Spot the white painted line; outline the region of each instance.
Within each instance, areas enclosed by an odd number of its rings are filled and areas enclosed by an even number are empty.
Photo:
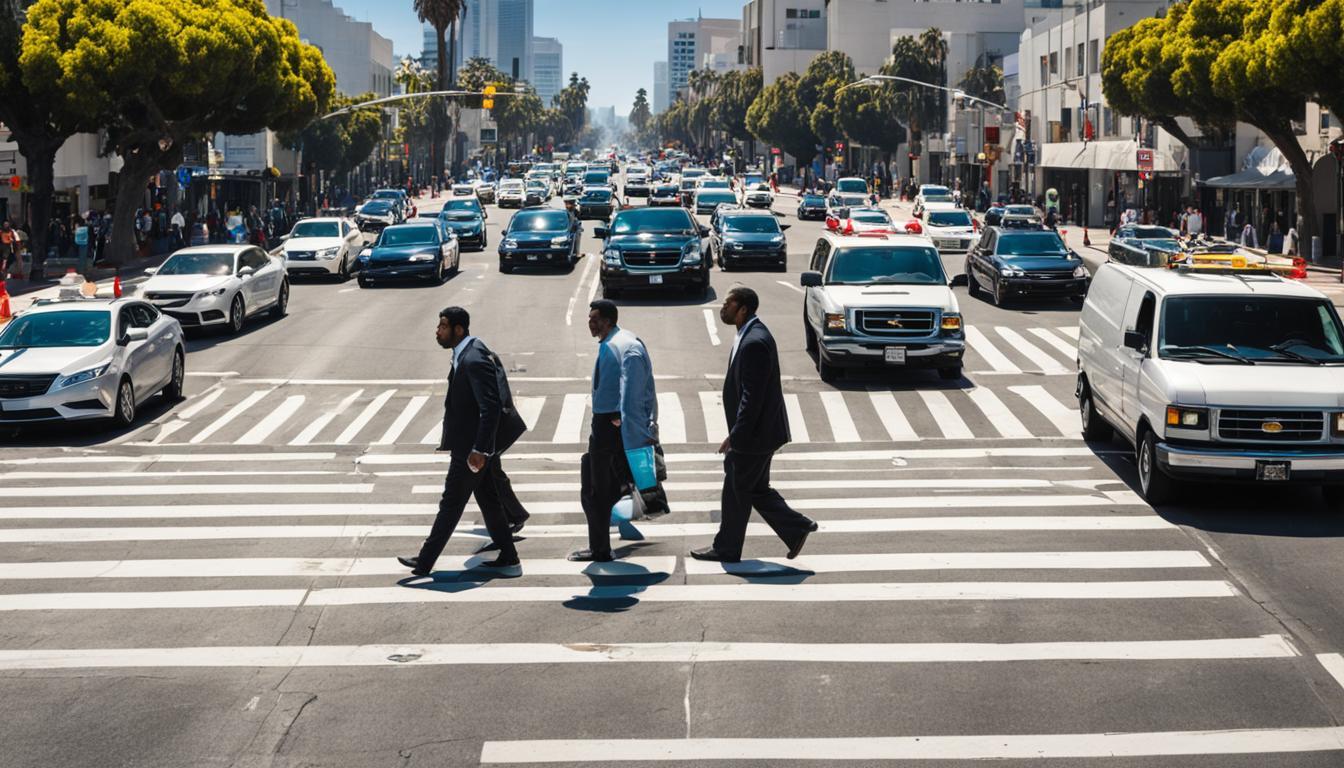
[[[663,445],[682,444],[687,443],[687,435],[685,417],[681,404],[679,395],[675,393],[659,393],[657,397],[659,436],[660,441]]]
[[[869,398],[878,416],[892,441],[911,441],[920,439],[901,410],[892,392],[875,390],[869,392]]]
[[[1055,349],[1072,365],[1076,362],[1078,349],[1076,341],[1063,340],[1048,328],[1031,328],[1030,332]]]
[[[250,558],[212,559],[202,558],[16,563],[0,563],[0,580],[36,580],[78,578],[224,578],[401,575],[408,571],[393,556],[376,558]],[[678,559],[674,556],[657,557],[634,557],[609,563],[577,563],[562,559],[527,559],[526,567],[528,575],[585,576],[634,576],[650,573],[673,573]],[[442,557],[436,564],[435,573],[468,571],[490,558],[486,556]]]
[[[1035,408],[1050,421],[1061,435],[1070,436],[1078,436],[1081,430],[1079,416],[1076,410],[1063,405],[1040,385],[1009,386],[1010,391],[1020,396]]]
[[[812,760],[825,764],[847,761],[941,760],[947,761],[1019,759],[1038,762],[1050,758],[1098,758],[1285,753],[1344,750],[1344,726],[1325,727],[1132,733],[972,735],[949,735],[890,737],[875,736],[819,738],[709,738],[485,741],[482,747],[481,764],[575,763],[579,764],[681,761],[689,763],[732,760],[794,762]]]
[[[201,541],[263,539],[335,539],[392,538],[423,539],[427,530],[425,525],[348,525],[211,526],[54,528],[48,529],[28,528],[0,529],[0,543],[67,543],[121,541]],[[1154,515],[1110,515],[1096,516],[1040,516],[936,517],[841,520],[818,523],[820,533],[857,534],[926,531],[964,531],[987,532],[1016,531],[1112,531],[1173,530],[1175,526]],[[640,529],[646,536],[672,538],[717,535],[718,523],[687,523],[682,524],[639,524]],[[582,538],[588,534],[585,524],[528,525],[528,538]],[[464,522],[453,535],[461,537],[489,538],[484,529]],[[748,525],[747,536],[774,536],[773,530],[762,522]],[[802,509],[808,508],[791,500],[791,506]],[[684,504],[677,507],[684,511],[705,511],[709,509],[687,510]],[[580,510],[576,500],[572,506],[577,514]]]
[[[298,446],[309,445],[325,427],[351,407],[363,393],[364,389],[358,389],[345,397],[331,410],[321,415],[311,423],[288,444]]]
[[[37,593],[0,595],[0,611],[37,610],[103,610],[256,607],[275,606],[296,607],[302,604],[306,591],[302,589],[274,589],[270,590],[195,590],[143,592]]]
[[[1079,337],[1079,326],[1064,326],[1056,329],[1063,334],[1077,341]]]
[[[1004,438],[1029,438],[1033,436],[1025,426],[997,396],[992,390],[984,387],[977,387],[966,392],[969,399],[979,408],[986,418]]]
[[[1315,658],[1335,680],[1342,687],[1344,687],[1344,656],[1341,656],[1337,653],[1318,653]]]
[[[189,440],[190,444],[198,444],[206,440],[231,422],[272,391],[272,388],[253,392]]]
[[[195,402],[175,414],[176,418],[186,421],[191,419],[206,409],[222,396],[225,390],[222,388],[217,388],[205,395]]]
[[[328,461],[335,458],[335,453],[327,451],[271,453],[242,452],[238,453],[184,453],[128,454],[119,456],[83,454],[34,458],[0,458],[0,464],[17,466],[74,464],[83,465],[135,463],[140,464],[175,463],[214,463],[233,464],[239,462],[259,462],[270,463],[288,461]]]
[[[707,436],[706,441],[715,446],[719,445],[727,436],[727,427],[724,418],[724,409],[721,392],[712,392],[700,391],[699,396],[703,419]],[[707,455],[714,459],[720,459],[717,455],[712,453]]]
[[[371,444],[375,445],[390,445],[395,443],[428,400],[428,395],[418,395],[411,398],[403,410],[380,438]]]
[[[711,342],[713,346],[720,346],[722,342],[719,336],[717,325],[717,320],[714,310],[710,309],[704,309],[703,312],[708,334]]]
[[[845,401],[843,392],[837,391],[824,391],[820,393],[822,404],[832,431],[833,441],[841,443],[862,441]]]
[[[790,462],[808,463],[905,462],[927,460],[956,460],[1009,457],[1028,458],[1067,458],[1085,461],[1100,455],[1128,455],[1133,452],[1117,449],[1093,450],[1076,441],[1056,437],[1036,439],[1074,444],[1055,447],[1001,446],[949,448],[911,448],[907,449],[810,451],[785,449],[775,455],[775,462],[782,466]],[[354,457],[354,463],[378,466],[403,466],[448,465],[450,457],[443,454],[423,454],[398,453],[394,454],[367,454]],[[521,460],[543,461],[555,464],[579,464],[581,452],[551,452],[511,449],[510,456]],[[669,464],[721,463],[722,457],[710,452],[674,452],[667,453],[666,459]],[[549,445],[549,443],[519,441],[523,445]],[[998,439],[980,438],[981,443]],[[0,466],[8,462],[0,459]]]
[[[804,294],[805,292],[801,287],[792,283],[785,281],[781,280],[777,280],[776,283],[792,290],[800,294]]]
[[[396,393],[397,389],[390,389],[384,391],[375,397],[363,410],[345,429],[336,439],[335,443],[340,445],[349,444],[368,423],[375,417],[378,412]]]
[[[575,308],[576,303],[585,283],[592,274],[599,258],[593,257],[589,257],[573,293],[570,298],[567,307],[565,321],[567,326],[572,326]],[[588,311],[585,306],[585,316]]]
[[[189,425],[189,421],[179,419],[163,424],[159,431],[152,440],[149,441],[148,445],[157,445],[161,444],[174,434]]]
[[[1093,488],[1100,485],[1119,482],[1113,479],[1073,479],[1061,481],[1039,478],[923,478],[905,477],[900,478],[865,479],[789,480],[772,481],[772,487],[782,490],[842,490],[919,489],[964,490],[1050,488],[1070,489]],[[513,483],[513,491],[520,493],[577,493],[582,485],[578,482],[558,481],[560,482]],[[662,484],[663,488],[672,494],[721,490],[722,483],[713,481],[701,482],[674,480]],[[411,494],[438,494],[443,491],[441,485],[413,485]],[[872,501],[863,497],[847,497],[839,501],[861,507]],[[943,498],[957,499],[962,497],[949,495]],[[927,499],[927,503],[939,503]],[[1097,503],[1108,503],[1099,499]]]
[[[973,439],[974,435],[943,392],[930,390],[920,390],[918,393],[945,438],[952,439]]]
[[[974,326],[965,326],[966,341],[996,372],[1016,374],[1021,373],[1021,369],[1013,363],[989,341],[987,337]]]
[[[328,667],[631,663],[662,663],[666,664],[779,662],[836,664],[979,663],[1030,661],[1148,661],[1294,658],[1298,654],[1280,634],[1260,637],[1169,641],[1115,641],[1011,643],[930,643],[890,644],[703,642],[635,643],[582,643],[394,644],[335,646],[290,645],[44,650],[0,650],[0,670],[126,668]],[[528,560],[529,572],[536,572]]]
[[[810,436],[802,410],[799,396],[795,394],[785,394],[784,397],[789,428],[792,443],[799,444],[805,444],[811,442]]]
[[[234,443],[238,445],[260,445],[296,413],[306,400],[302,394],[288,397],[270,413]]]
[[[687,559],[685,565],[686,575],[779,575],[798,572],[823,573],[849,573],[899,571],[958,570],[1153,569],[1210,567],[1208,560],[1198,551],[1153,550],[1126,552],[1111,551],[1091,552],[1068,551],[1050,552],[944,552],[922,553],[822,555],[802,556],[793,560],[782,558],[755,558],[737,563],[718,563]]]
[[[1037,366],[1037,370],[1046,374],[1057,375],[1068,372],[1066,368],[1060,365],[1053,356],[1032,344],[1014,330],[1001,326],[995,326],[996,332],[1017,351]]]
[[[0,498],[112,497],[125,496],[164,496],[300,494],[321,494],[372,493],[374,484],[276,484],[266,485],[256,484],[234,485],[197,484],[131,485],[99,486],[22,486],[0,487]]]
[[[533,397],[515,397],[515,407],[524,421],[529,431],[534,430],[547,399],[544,395]],[[434,433],[436,437],[441,431],[441,425],[435,425]]]
[[[551,442],[556,443],[578,443],[582,441],[582,423],[588,404],[589,396],[581,394],[566,394],[563,399],[559,420]]]
[[[62,480],[167,478],[174,479],[212,477],[279,477],[302,476],[334,476],[351,474],[343,471],[331,470],[233,470],[187,471],[135,471],[129,472],[107,471],[9,471],[0,473],[0,479],[7,481],[20,480]],[[1,516],[7,510],[0,510]]]
[[[550,602],[559,603],[578,597],[624,599],[632,596],[642,602],[875,602],[957,600],[1052,600],[1161,599],[1235,597],[1240,594],[1229,582],[1218,580],[1181,580],[1173,581],[1148,581],[916,582],[765,584],[660,584],[636,589],[625,585],[582,587],[489,587],[452,592],[400,587],[358,587],[311,590],[303,604],[316,606],[437,602]],[[45,605],[41,598],[53,598],[58,605],[62,595],[34,595],[37,605]],[[0,596],[0,611],[4,608],[5,596]]]

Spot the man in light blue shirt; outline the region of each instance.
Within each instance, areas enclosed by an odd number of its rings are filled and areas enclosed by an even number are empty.
[[[658,438],[656,393],[650,358],[644,344],[632,333],[617,327],[618,311],[616,305],[607,299],[590,304],[589,331],[599,342],[592,383],[592,423],[587,452],[582,458],[581,502],[588,522],[589,548],[572,553],[569,560],[607,562],[613,559],[610,543],[611,510],[633,480],[624,450],[657,444]],[[649,506],[657,512],[665,513],[666,503],[660,488],[649,494],[657,501]]]

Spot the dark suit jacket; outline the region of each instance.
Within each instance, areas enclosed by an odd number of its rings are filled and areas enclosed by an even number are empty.
[[[445,412],[442,436],[439,448],[457,454],[466,454],[474,450],[487,454],[496,454],[508,449],[526,430],[526,425],[515,409],[502,362],[478,339],[473,339],[463,350],[450,380],[445,402]]]
[[[728,368],[723,391],[723,401],[732,450],[747,453],[773,453],[791,440],[783,394],[776,342],[768,329],[758,318],[746,331]]]

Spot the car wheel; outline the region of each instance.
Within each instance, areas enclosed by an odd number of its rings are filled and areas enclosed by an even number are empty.
[[[1165,505],[1172,497],[1174,486],[1172,479],[1164,473],[1158,464],[1156,453],[1156,435],[1149,429],[1144,431],[1137,449],[1136,464],[1137,464],[1141,491],[1144,498],[1151,506]]]
[[[967,277],[967,288],[968,296],[973,298],[977,297],[981,294],[981,290],[975,274],[968,261],[964,268],[964,272]]]
[[[245,306],[244,301],[241,295],[236,295],[231,305],[229,319],[229,331],[233,334],[237,334],[241,332],[243,328],[245,320]]]
[[[284,317],[287,311],[287,306],[290,288],[288,280],[282,280],[276,302],[270,312],[272,318],[278,319]]]
[[[1083,440],[1088,441],[1108,441],[1112,435],[1112,428],[1099,414],[1096,410],[1090,388],[1085,386],[1079,400],[1080,415]]]
[[[602,284],[602,295],[604,299],[616,299],[620,297],[620,290],[611,286],[604,282]]]
[[[944,367],[938,369],[938,374],[940,379],[946,381],[955,381],[960,380],[962,373],[962,366],[954,366],[952,367]]]
[[[499,272],[506,274],[511,274],[513,271],[513,266],[502,262],[499,265]]]
[[[822,381],[828,383],[834,383],[840,376],[840,371],[826,360],[823,353],[818,350],[816,357],[816,369]]]
[[[133,385],[129,377],[123,377],[119,385],[113,419],[113,425],[120,428],[125,428],[131,426],[135,419],[136,413],[136,403]]]
[[[804,319],[805,341],[805,349],[808,354],[818,354],[818,343],[817,338],[810,325]]]
[[[170,381],[162,391],[164,399],[169,402],[179,402],[183,397],[185,374],[184,354],[180,348],[174,352]]]
[[[434,284],[442,284],[446,279],[447,271],[441,259],[437,262],[436,271],[430,281]]]
[[[348,258],[348,254],[343,254],[338,270],[337,277],[340,282],[345,282],[349,280],[351,276]]]
[[[359,277],[357,280],[358,287],[362,289],[370,287],[370,282],[363,277]]]

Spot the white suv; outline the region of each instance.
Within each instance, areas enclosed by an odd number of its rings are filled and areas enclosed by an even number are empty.
[[[1332,506],[1344,505],[1344,326],[1330,300],[1312,288],[1265,272],[1146,268],[1107,263],[1095,274],[1080,317],[1077,388],[1084,438],[1097,441],[1117,432],[1135,447],[1141,491],[1152,505],[1166,503],[1180,479],[1219,479],[1269,484],[1295,482],[1322,485]]]
[[[964,275],[949,282],[937,250],[927,236],[903,233],[868,232],[855,235],[826,233],[816,242],[809,269],[800,276],[805,293],[804,316],[807,350],[815,356],[818,372],[824,381],[834,380],[842,368],[936,368],[944,380],[958,380],[961,374],[965,343],[961,314],[950,285],[964,284]]]

